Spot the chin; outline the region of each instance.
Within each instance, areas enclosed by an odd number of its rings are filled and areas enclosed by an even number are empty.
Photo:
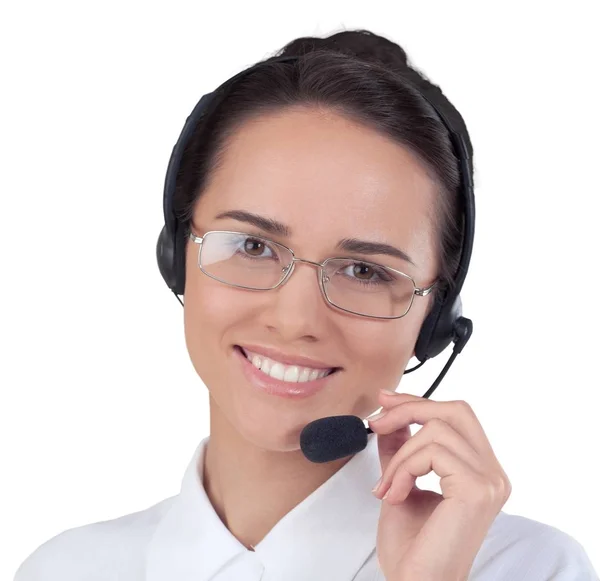
[[[297,407],[287,400],[277,401],[281,399],[270,396],[266,398],[258,398],[254,401],[250,398],[245,398],[236,402],[231,402],[231,406],[227,407],[227,413],[228,419],[242,438],[259,448],[275,452],[290,452],[300,450],[300,434],[306,425],[319,418],[329,415],[335,415],[332,406],[328,406],[330,411],[321,411],[314,407]]]
[[[306,424],[302,424],[296,428],[290,429],[289,425],[282,421],[276,421],[266,422],[261,425],[250,424],[245,421],[237,425],[237,429],[240,436],[258,448],[274,452],[292,452],[300,449],[300,433]]]

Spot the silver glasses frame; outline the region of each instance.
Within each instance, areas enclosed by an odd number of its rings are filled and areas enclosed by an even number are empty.
[[[327,303],[336,309],[364,317],[378,319],[399,319],[407,315],[413,304],[415,296],[427,296],[437,284],[437,280],[428,287],[417,287],[415,280],[410,275],[391,267],[367,261],[359,261],[365,264],[383,268],[408,279],[412,282],[413,290],[410,303],[404,314],[397,316],[384,316],[368,315],[344,308],[331,301],[325,288],[325,284],[330,280],[325,273],[324,268],[329,261],[336,260],[359,260],[354,257],[331,257],[320,263],[296,257],[292,249],[282,244],[265,237],[245,232],[220,230],[207,231],[201,238],[190,231],[189,238],[195,243],[199,245],[197,263],[202,273],[211,278],[232,287],[255,291],[273,290],[283,285],[291,276],[298,261],[318,268],[317,276],[321,293]],[[203,239],[212,233],[220,233],[235,234],[254,238],[282,248],[289,252],[292,257],[292,262],[282,268],[282,278],[276,285],[263,289],[230,283],[215,276],[204,270],[201,264],[201,252]]]

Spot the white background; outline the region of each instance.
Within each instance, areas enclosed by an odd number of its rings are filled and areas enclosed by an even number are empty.
[[[558,527],[579,540],[600,572],[598,470],[598,265],[599,239],[597,23],[592,16],[592,2],[438,2],[370,2],[351,8],[348,2],[239,3],[31,2],[5,4],[0,15],[2,67],[1,128],[0,442],[2,466],[0,578],[7,579],[38,545],[66,529],[143,509],[177,492],[183,472],[199,440],[208,434],[208,396],[189,360],[184,342],[182,308],[161,279],[155,260],[155,243],[162,225],[162,186],[168,159],[185,119],[201,95],[300,35],[325,36],[343,29],[366,28],[402,44],[414,64],[440,85],[465,118],[475,147],[477,223],[473,258],[462,296],[464,314],[474,321],[474,334],[432,399],[465,399],[473,406],[514,488],[504,510]],[[423,395],[450,355],[449,350],[403,380],[401,391]]]

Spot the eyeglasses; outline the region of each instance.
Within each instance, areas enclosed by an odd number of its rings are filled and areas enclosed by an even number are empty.
[[[396,269],[369,262],[351,258],[329,258],[321,263],[297,258],[290,248],[265,238],[241,232],[223,231],[208,231],[202,238],[190,232],[189,236],[192,241],[199,245],[198,264],[201,271],[208,276],[230,286],[251,290],[272,290],[281,286],[289,279],[297,262],[303,262],[318,267],[317,276],[322,295],[329,304],[341,310],[362,316],[381,319],[396,319],[405,316],[411,308],[415,296],[427,296],[438,282],[424,288],[418,288],[412,277]]]

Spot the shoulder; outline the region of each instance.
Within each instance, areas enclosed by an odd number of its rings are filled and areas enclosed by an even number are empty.
[[[490,529],[486,538],[473,564],[470,581],[484,581],[488,579],[505,578],[513,580],[542,581],[598,581],[598,577],[582,545],[570,535],[550,525],[520,516],[500,512]]]
[[[21,564],[15,574],[14,581],[74,581],[84,579],[88,581],[111,581],[129,577],[123,573],[129,573],[132,577],[135,571],[143,567],[143,552],[157,525],[171,506],[175,495],[143,510],[112,519],[88,524],[66,530],[47,540],[33,551]]]

